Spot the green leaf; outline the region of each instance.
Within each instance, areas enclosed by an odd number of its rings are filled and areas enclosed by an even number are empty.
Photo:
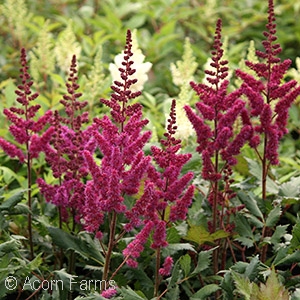
[[[252,284],[249,279],[233,271],[231,273],[235,283],[237,289],[239,293],[243,295],[245,298],[245,300],[250,300],[251,295],[252,291]]]
[[[256,161],[245,157],[246,161],[247,160],[249,168],[249,172],[260,182],[262,182],[262,168],[260,164]],[[268,176],[267,177],[267,185],[266,183],[267,192],[271,193],[272,194],[277,194],[279,189],[278,185]]]
[[[191,225],[186,236],[184,238],[189,241],[195,242],[200,245],[201,245],[207,242],[213,243],[215,240],[228,237],[229,234],[223,230],[219,230],[211,234],[202,226],[199,226]]]
[[[181,238],[176,228],[172,227],[167,230],[167,240],[169,244],[178,243],[180,243],[180,240]]]
[[[170,281],[168,285],[168,289],[169,289],[173,288],[181,277],[182,277],[180,267],[180,259],[178,259],[175,264],[173,268]]]
[[[189,277],[188,276],[190,272],[191,264],[191,258],[189,254],[185,254],[184,256],[181,256],[179,261],[180,263],[181,268],[184,272],[185,277]]]
[[[258,255],[254,257],[253,257],[247,267],[245,271],[244,276],[245,276],[251,281],[253,281],[257,276],[259,272],[259,268],[261,263],[260,262]]]
[[[277,266],[280,265],[292,265],[294,263],[299,263],[300,259],[300,251],[298,250],[290,254],[285,255],[281,260],[274,260],[273,264]]]
[[[263,283],[260,287],[260,293],[263,298],[262,299],[282,300],[289,300],[289,297],[288,292],[283,285],[282,286],[278,279],[274,268],[273,267],[270,275],[271,276],[269,276],[265,285]]]
[[[295,225],[294,226],[292,232],[292,236],[293,236],[291,240],[291,245],[290,245],[292,249],[299,249],[300,247],[300,222],[298,221],[299,222]]]
[[[252,229],[249,223],[246,218],[242,215],[241,214],[237,214],[235,220],[236,230],[239,234],[240,236],[245,237],[253,237]]]
[[[243,236],[235,238],[235,240],[240,242],[243,246],[245,246],[249,248],[253,246],[254,244],[254,240],[247,237],[244,237]]]
[[[62,284],[64,288],[69,291],[74,289],[75,286],[78,285],[77,279],[75,279],[79,276],[68,274],[64,268],[60,270],[55,270],[54,272],[61,281],[62,279],[63,284]]]
[[[249,195],[242,191],[239,191],[237,194],[238,197],[241,201],[251,213],[262,220],[264,219],[263,216],[263,215],[257,204],[257,202],[255,198]]]
[[[163,256],[170,256],[179,251],[183,251],[181,250],[188,251],[196,252],[194,248],[191,244],[187,243],[177,243],[173,244],[170,244],[166,247],[162,249]]]
[[[275,226],[277,222],[278,222],[281,215],[281,207],[279,206],[277,206],[273,208],[268,215],[267,219],[266,220],[266,225],[267,227],[271,227]]]
[[[0,211],[9,210],[14,207],[20,202],[22,201],[23,197],[25,191],[20,191],[9,198],[0,205]]]
[[[21,243],[18,241],[14,239],[9,240],[1,244],[0,245],[0,257],[7,253],[12,253],[16,251],[21,247]]]
[[[279,194],[279,195],[290,198],[295,198],[300,196],[299,193],[300,177],[292,177],[290,180],[290,181],[282,183],[280,187]]]
[[[201,251],[198,255],[198,262],[196,267],[192,273],[193,274],[197,274],[203,271],[209,267],[211,263],[211,259],[213,251],[217,248],[214,248],[206,251]]]
[[[142,300],[147,299],[141,297],[134,291],[129,287],[121,287],[121,289],[120,289],[123,296],[124,296],[124,300]]]
[[[58,228],[54,227],[48,227],[49,233],[53,240],[55,244],[63,249],[68,250],[73,250],[77,253],[81,255],[85,259],[90,259],[96,262],[101,265],[105,264],[104,263],[104,258],[101,254],[95,243],[87,233],[78,236],[74,236]]]
[[[289,225],[278,225],[275,230],[271,238],[271,243],[275,245],[281,242],[281,238],[287,233],[287,229]]]
[[[208,284],[202,288],[197,292],[189,299],[194,300],[203,300],[208,299],[206,298],[220,289],[220,288],[218,285],[214,284]]]

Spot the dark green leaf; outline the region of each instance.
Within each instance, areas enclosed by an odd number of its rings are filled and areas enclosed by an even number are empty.
[[[7,210],[9,210],[14,207],[20,202],[22,201],[23,197],[25,191],[20,191],[9,198],[4,202],[0,205],[0,211]]]
[[[197,292],[189,299],[194,300],[203,300],[208,299],[206,298],[220,289],[220,288],[218,285],[214,284],[208,284],[202,288]]]
[[[94,241],[89,237],[88,239],[87,235],[83,236],[74,236],[58,228],[52,227],[48,227],[49,233],[53,240],[55,244],[63,249],[68,250],[73,250],[84,258],[93,260],[100,265],[104,263],[104,258],[101,254],[99,250],[96,246]]]
[[[180,259],[178,260],[177,260],[173,268],[170,281],[168,285],[168,289],[169,289],[173,288],[181,277],[182,277],[180,267],[180,262],[179,264]]]
[[[235,227],[237,232],[238,232],[240,236],[247,237],[253,237],[252,229],[247,220],[243,215],[239,214],[237,214],[235,220]]]
[[[257,204],[257,202],[254,197],[251,196],[242,191],[239,191],[237,194],[238,197],[241,201],[246,207],[250,212],[250,213],[263,220],[263,215]]]
[[[259,270],[260,264],[261,264],[259,259],[258,256],[256,256],[252,258],[245,271],[244,275],[251,281],[253,281],[257,276],[259,272]]]
[[[286,234],[287,229],[289,225],[278,225],[275,230],[271,238],[271,243],[275,245],[281,242],[282,237]]]
[[[212,254],[215,249],[216,248],[205,251],[201,251],[198,255],[198,262],[196,267],[192,273],[193,274],[197,274],[203,271],[208,268],[209,268],[210,264],[211,264],[211,260]]]
[[[126,300],[142,300],[147,299],[141,297],[134,291],[129,287],[121,287],[121,292],[124,297],[123,299]]]
[[[300,247],[300,222],[298,221],[299,222],[295,225],[294,226],[292,232],[292,236],[293,236],[291,240],[291,248],[294,249],[299,249]]]

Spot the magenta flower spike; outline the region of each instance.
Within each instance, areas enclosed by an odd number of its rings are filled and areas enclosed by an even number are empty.
[[[21,83],[15,92],[17,96],[16,100],[20,105],[20,107],[13,107],[4,109],[4,114],[12,124],[9,126],[9,130],[16,142],[16,145],[0,137],[0,147],[12,158],[18,158],[21,163],[25,163],[27,166],[27,184],[28,188],[27,197],[29,210],[31,210],[32,202],[31,192],[32,184],[32,167],[33,159],[38,157],[44,146],[48,143],[52,133],[52,129],[48,128],[44,133],[41,133],[44,128],[50,120],[52,112],[48,111],[43,115],[37,118],[37,114],[40,108],[40,104],[33,104],[35,99],[38,97],[38,93],[32,91],[33,82],[29,73],[28,72],[28,65],[25,48],[22,48],[20,61],[22,66],[20,72]],[[32,232],[32,216],[30,212],[28,215],[28,230],[30,249],[30,258],[34,259],[34,254]]]
[[[86,193],[85,220],[87,224],[93,224],[93,230],[100,230],[100,226],[105,219],[99,218],[90,210],[91,203],[103,214],[108,213],[124,213],[128,210],[124,202],[124,195],[134,195],[138,193],[142,178],[145,176],[147,170],[151,159],[149,156],[145,156],[142,150],[144,146],[150,138],[151,134],[149,131],[142,133],[140,132],[149,121],[142,119],[142,106],[137,103],[130,106],[129,101],[139,96],[141,92],[132,92],[129,87],[136,82],[136,79],[131,79],[135,72],[131,58],[133,54],[131,51],[131,32],[127,31],[126,45],[122,64],[124,67],[119,69],[122,78],[122,82],[115,81],[112,87],[113,93],[110,100],[102,99],[100,101],[111,109],[112,120],[106,116],[101,119],[95,117],[94,122],[100,129],[93,132],[93,136],[102,155],[101,165],[97,165],[91,153],[84,151],[85,159],[93,179],[86,186]],[[91,193],[92,190],[98,192],[95,194]],[[86,229],[92,229],[89,225]],[[91,220],[95,217],[95,221]]]
[[[191,205],[195,187],[189,184],[194,176],[192,172],[189,172],[180,177],[183,166],[191,159],[191,153],[178,154],[181,147],[181,141],[174,137],[177,128],[176,123],[176,113],[175,109],[176,103],[174,99],[172,102],[170,114],[168,121],[167,131],[161,141],[162,148],[154,146],[151,147],[152,156],[155,164],[149,166],[143,194],[136,202],[132,209],[126,212],[126,216],[130,221],[124,228],[129,231],[136,227],[144,225],[142,231],[141,239],[139,233],[136,237],[135,240],[131,242],[123,252],[124,257],[129,256],[130,258],[126,263],[133,267],[137,267],[136,257],[138,258],[148,237],[152,233],[152,241],[151,248],[158,251],[168,245],[166,238],[166,232],[168,224],[186,219],[189,206]],[[167,216],[167,211],[170,207],[169,214]]]
[[[221,38],[222,21],[219,19],[216,26],[215,37],[212,54],[211,70],[205,70],[208,84],[191,82],[191,86],[199,97],[199,101],[196,105],[197,113],[188,106],[184,107],[186,113],[196,132],[198,145],[197,150],[201,155],[203,164],[202,173],[202,177],[207,180],[214,182],[219,181],[222,177],[222,170],[226,169],[226,165],[233,165],[237,163],[234,157],[239,154],[242,147],[252,135],[252,128],[249,121],[246,117],[242,118],[243,126],[240,133],[236,135],[234,131],[234,125],[239,116],[247,115],[244,101],[239,98],[242,93],[238,90],[227,94],[227,88],[230,82],[226,79],[228,75],[228,61],[223,59],[223,52]],[[224,164],[217,164],[221,158]]]
[[[79,88],[78,84],[76,55],[75,54],[72,58],[68,80],[66,84],[67,92],[60,101],[64,108],[65,115],[61,115],[56,110],[52,119],[51,133],[53,133],[49,144],[44,143],[43,151],[45,152],[46,161],[50,165],[54,177],[60,180],[55,184],[47,184],[42,178],[38,178],[37,182],[43,195],[47,201],[59,207],[60,209],[62,221],[67,221],[71,215],[78,224],[83,216],[84,199],[83,197],[85,186],[83,180],[88,174],[87,164],[82,151],[93,152],[96,145],[91,133],[97,126],[94,125],[83,129],[83,125],[88,122],[88,112],[81,112],[87,105],[87,101],[78,101],[82,94],[77,92]]]
[[[250,140],[250,147],[257,148],[260,139],[263,139],[265,152],[261,155],[261,159],[266,164],[276,165],[279,164],[278,153],[279,141],[287,131],[286,127],[288,118],[288,111],[291,105],[300,93],[300,88],[295,80],[284,82],[283,78],[291,64],[291,60],[287,59],[283,61],[278,57],[282,50],[279,43],[277,43],[276,28],[273,0],[269,0],[268,21],[264,35],[265,39],[262,43],[264,51],[257,50],[256,54],[261,61],[257,63],[246,61],[247,66],[256,73],[256,77],[250,75],[238,69],[236,73],[243,81],[240,91],[248,98],[250,109],[249,118],[257,117],[260,121],[260,125],[252,126],[254,133],[252,140]]]
[[[135,267],[137,263],[135,259],[142,250],[152,229],[151,223],[145,225],[138,217],[134,218],[133,225],[124,224],[124,230],[117,232],[117,219],[121,215],[127,214],[131,209],[130,201],[142,202],[139,193],[142,185],[147,175],[147,171],[150,165],[151,157],[145,155],[143,149],[151,136],[151,131],[141,132],[148,121],[142,118],[142,105],[138,103],[130,104],[133,99],[137,97],[142,93],[132,91],[131,86],[138,81],[134,77],[135,73],[132,49],[131,33],[128,29],[122,65],[119,69],[121,81],[115,81],[111,88],[113,92],[110,99],[101,99],[102,103],[110,108],[111,119],[105,115],[102,119],[94,118],[94,126],[98,128],[92,131],[92,135],[101,154],[101,159],[97,160],[90,151],[82,151],[90,174],[92,178],[86,182],[84,193],[85,200],[83,222],[83,226],[87,231],[95,233],[99,239],[103,236],[101,228],[104,222],[108,219],[110,228],[108,247],[103,274],[103,281],[108,279],[112,251],[117,242],[118,237],[138,226],[144,225],[135,240],[136,242],[127,248],[128,253],[124,252],[127,257],[127,264]],[[126,202],[125,198],[132,199]]]
[[[7,141],[0,137],[0,147],[12,158],[18,158],[21,163],[38,157],[38,155],[41,150],[41,143],[47,143],[51,134],[51,129],[43,133],[41,138],[38,136],[50,120],[52,114],[51,111],[47,111],[43,116],[40,116],[35,122],[36,115],[40,108],[40,104],[33,104],[34,100],[39,96],[37,92],[32,93],[32,88],[33,82],[29,73],[28,72],[28,65],[25,48],[22,48],[20,61],[22,66],[20,73],[21,83],[15,92],[17,96],[16,100],[22,107],[12,107],[4,109],[4,114],[12,124],[9,126],[9,130],[18,145],[18,146]],[[21,145],[25,145],[26,151],[22,150]]]

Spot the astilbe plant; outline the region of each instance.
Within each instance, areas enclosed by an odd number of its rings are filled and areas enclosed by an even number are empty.
[[[186,220],[188,209],[191,204],[194,193],[194,185],[188,185],[194,176],[191,171],[180,177],[182,171],[182,167],[191,159],[191,153],[178,153],[181,148],[181,140],[175,138],[176,128],[176,114],[175,109],[176,103],[174,99],[172,102],[170,116],[168,120],[167,131],[164,135],[166,138],[161,140],[162,149],[156,146],[151,147],[152,156],[157,168],[157,170],[154,165],[150,165],[147,172],[147,178],[144,183],[144,193],[131,209],[125,215],[130,219],[130,223],[126,225],[127,230],[140,225],[141,223],[145,226],[142,230],[123,252],[124,256],[130,256],[127,262],[134,267],[138,266],[136,260],[139,256],[148,237],[153,232],[151,248],[156,251],[156,267],[154,296],[158,296],[159,286],[161,280],[161,276],[166,276],[170,274],[173,259],[170,257],[166,257],[162,268],[160,268],[161,260],[161,249],[168,245],[166,240],[167,232],[167,228],[172,226],[174,222]]]
[[[129,104],[129,102],[140,95],[140,92],[132,92],[131,87],[138,79],[132,79],[135,72],[133,65],[134,63],[131,58],[133,54],[131,49],[132,45],[131,32],[128,30],[122,66],[119,70],[121,77],[121,81],[115,81],[111,88],[113,92],[110,99],[101,99],[101,102],[111,109],[111,120],[107,115],[101,119],[95,118],[93,123],[98,125],[100,130],[94,130],[92,134],[101,153],[101,164],[98,165],[91,152],[87,151],[83,152],[92,179],[86,182],[84,193],[85,197],[85,204],[83,208],[84,215],[83,220],[85,229],[90,232],[94,232],[100,240],[105,256],[105,263],[103,273],[103,280],[107,281],[109,277],[112,252],[115,246],[120,239],[126,232],[123,228],[117,233],[118,225],[118,220],[121,220],[121,216],[127,212],[128,208],[125,202],[125,197],[131,197],[139,192],[139,188],[149,166],[151,158],[143,153],[143,147],[149,141],[151,134],[150,130],[141,134],[141,130],[149,121],[142,119],[142,107],[139,103]],[[109,221],[109,233],[107,249],[103,246],[101,227],[106,219],[106,216]]]
[[[57,206],[59,214],[59,226],[60,230],[64,221],[72,235],[82,229],[81,222],[83,215],[85,202],[83,196],[85,187],[84,182],[88,174],[88,169],[83,155],[83,151],[93,152],[95,148],[95,142],[91,134],[94,129],[95,125],[92,125],[84,129],[84,125],[88,122],[88,113],[83,111],[87,105],[87,101],[80,101],[81,93],[78,92],[79,87],[78,83],[76,57],[75,54],[72,58],[68,80],[66,84],[67,92],[60,101],[64,108],[62,112],[56,111],[50,121],[52,132],[51,138],[48,143],[44,143],[39,146],[45,154],[45,159],[51,169],[52,174],[55,179],[54,182],[48,183],[43,178],[38,178],[37,182],[41,192],[47,201]],[[69,273],[73,272],[75,261],[73,252],[71,252],[69,259]],[[59,255],[59,260],[62,268],[63,258],[63,254],[61,251]],[[39,145],[38,141],[35,145]]]
[[[226,79],[228,75],[228,61],[223,59],[223,52],[221,38],[222,21],[219,19],[216,26],[215,37],[212,54],[211,70],[206,70],[207,80],[208,84],[191,82],[191,86],[199,97],[200,101],[196,103],[197,112],[193,111],[190,106],[184,106],[186,113],[196,132],[198,145],[196,150],[201,154],[202,160],[202,178],[210,182],[210,187],[208,195],[208,201],[212,208],[212,218],[208,223],[209,232],[213,233],[220,229],[230,234],[235,225],[230,223],[230,214],[235,212],[237,209],[231,206],[230,199],[235,196],[230,186],[232,182],[231,175],[232,172],[231,167],[237,163],[235,156],[239,154],[242,147],[253,136],[253,128],[248,122],[248,117],[244,101],[240,99],[241,91],[237,90],[230,93],[226,92],[230,83]],[[219,248],[214,251],[214,271],[218,272],[218,254],[221,250]],[[240,118],[242,121],[242,127],[238,133],[235,132],[234,125]],[[219,246],[221,241],[216,241]]]
[[[240,88],[241,93],[248,99],[249,105],[249,113],[245,120],[248,125],[254,133],[249,145],[255,150],[262,167],[262,199],[267,200],[267,179],[271,165],[279,165],[278,149],[280,140],[287,132],[287,124],[289,113],[289,109],[294,101],[300,93],[300,87],[294,79],[287,82],[283,80],[291,64],[291,59],[281,60],[278,56],[282,50],[280,44],[276,42],[276,27],[273,1],[269,0],[268,18],[268,22],[266,26],[267,30],[263,33],[266,39],[262,43],[264,51],[257,50],[256,54],[260,62],[245,61],[246,65],[255,72],[255,76],[249,74],[238,69],[236,73],[243,82]],[[262,261],[266,260],[266,247],[264,247],[262,255]],[[263,233],[263,237],[268,234],[268,229],[264,228]]]
[[[37,114],[40,108],[40,104],[34,104],[34,100],[38,97],[38,93],[32,91],[33,82],[28,71],[28,65],[25,48],[22,48],[20,61],[22,66],[20,72],[21,83],[15,92],[17,96],[16,100],[21,106],[19,107],[15,106],[4,110],[4,114],[8,120],[12,123],[9,127],[9,130],[15,140],[17,145],[11,143],[0,137],[0,146],[10,157],[19,159],[20,163],[25,163],[27,167],[27,180],[28,190],[27,195],[28,207],[30,211],[28,215],[28,232],[30,247],[30,254],[31,260],[34,256],[34,253],[32,235],[32,216],[31,212],[32,200],[31,192],[32,184],[32,168],[33,160],[38,157],[39,154],[42,149],[37,145],[42,143],[47,144],[50,138],[52,131],[50,128],[42,134],[42,131],[50,119],[52,114],[51,111],[46,112],[43,116],[37,118]]]

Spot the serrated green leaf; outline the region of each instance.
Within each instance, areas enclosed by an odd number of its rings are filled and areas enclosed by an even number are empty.
[[[190,255],[186,254],[183,256],[181,256],[179,261],[180,263],[181,269],[183,270],[185,277],[189,277],[188,276],[190,272],[191,264],[191,259]]]
[[[26,270],[27,268],[30,272],[34,271],[39,268],[39,267],[43,262],[42,256],[43,254],[42,252],[40,253],[31,261],[26,265]]]
[[[281,242],[281,238],[286,234],[287,230],[287,229],[289,225],[278,225],[275,230],[271,238],[271,243],[275,245]]]
[[[248,237],[253,238],[253,236],[252,229],[247,220],[243,215],[239,214],[237,214],[235,220],[235,228],[237,232],[238,232],[240,236],[244,237]]]
[[[209,268],[210,264],[211,264],[211,260],[212,254],[215,249],[216,248],[205,251],[201,251],[198,255],[198,262],[196,267],[192,273],[193,274],[197,274],[203,271],[208,268]]]
[[[104,263],[104,258],[101,254],[99,250],[96,246],[94,242],[91,238],[79,236],[74,236],[58,228],[54,227],[48,227],[49,234],[52,238],[54,243],[61,248],[67,250],[73,250],[77,253],[81,255],[85,259],[90,259],[96,262],[101,265],[105,264]]]
[[[231,273],[237,289],[237,291],[245,297],[245,300],[250,300],[250,299],[252,292],[252,285],[253,285],[248,278],[246,278],[243,276],[233,271]]]
[[[281,265],[292,265],[294,263],[299,263],[300,259],[300,251],[298,250],[290,254],[285,255],[282,259],[277,261],[274,260],[274,266],[276,262],[276,266]]]
[[[191,225],[186,236],[184,238],[189,241],[195,242],[200,245],[209,242],[213,243],[215,240],[227,237],[229,234],[223,230],[219,230],[211,234],[202,226],[199,226]]]
[[[211,239],[212,237],[213,241],[220,239],[225,238],[229,236],[229,233],[223,230],[217,230],[217,231],[211,234]]]
[[[257,202],[254,197],[251,196],[242,191],[239,191],[237,194],[238,197],[241,201],[251,213],[262,220],[263,220],[263,214],[259,208],[257,204]]]
[[[194,252],[196,252],[194,248],[191,244],[187,243],[176,243],[174,244],[170,244],[166,247],[162,249],[163,256],[170,256],[179,251],[186,250]]]
[[[78,276],[67,273],[65,269],[64,268],[60,270],[54,270],[54,274],[63,282],[63,287],[67,289],[65,290],[71,291],[69,290],[74,290],[75,285],[78,285],[77,279],[76,279]]]
[[[245,213],[243,214],[248,220],[248,222],[258,228],[262,228],[264,227],[264,223],[261,221],[255,216],[249,213]]]
[[[259,272],[259,268],[261,263],[260,262],[258,255],[254,257],[253,257],[247,267],[244,274],[250,281],[253,281],[257,276]]]
[[[206,285],[193,295],[190,299],[193,300],[203,300],[208,299],[206,298],[220,289],[220,287],[218,285],[214,284],[210,284]]]
[[[300,247],[300,222],[298,221],[299,222],[295,225],[294,226],[292,231],[291,248],[294,249],[299,249]]]
[[[253,246],[254,245],[254,241],[251,239],[250,238],[241,236],[242,237],[239,237],[235,238],[235,240],[240,242],[243,246],[245,246],[249,248]]]
[[[282,286],[278,279],[275,271],[273,267],[271,273],[266,282],[266,284],[262,284],[260,287],[260,294],[262,298],[260,299],[284,300],[289,300],[289,296],[288,292],[283,285]]]
[[[272,227],[276,225],[279,220],[282,211],[280,206],[277,206],[273,208],[268,215],[267,219],[266,220],[266,226],[268,227]]]
[[[299,197],[300,195],[299,189],[300,181],[300,177],[293,177],[287,182],[285,182],[281,184],[279,192],[279,195],[286,197],[292,198]]]
[[[1,244],[0,245],[0,257],[7,253],[11,253],[16,251],[21,247],[21,243],[16,240],[12,239],[10,240],[5,242]]]

